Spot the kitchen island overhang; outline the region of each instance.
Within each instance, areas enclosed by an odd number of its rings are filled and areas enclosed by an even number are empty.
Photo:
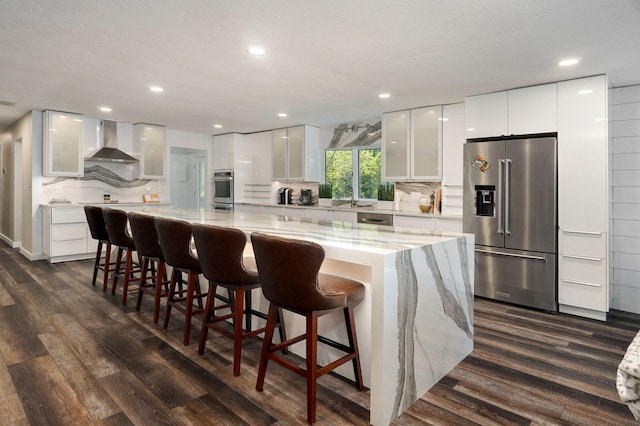
[[[446,233],[345,222],[303,219],[280,216],[211,210],[152,209],[145,213],[186,221],[238,228],[249,234],[255,231],[284,237],[313,241],[325,248],[325,260],[322,271],[341,275],[362,281],[366,286],[366,298],[355,308],[357,332],[365,384],[370,388],[370,423],[376,425],[389,424],[465,358],[473,350],[473,324],[474,236],[470,234]],[[347,341],[339,315],[334,322],[331,314],[322,323],[319,332],[330,338]],[[301,331],[304,325],[300,318],[285,315],[286,324],[292,335]],[[336,358],[328,349],[318,354],[318,362],[322,364]],[[353,378],[353,371],[348,364],[336,371],[349,378]],[[255,302],[262,310],[268,304],[264,299]],[[293,349],[304,357],[304,348]]]

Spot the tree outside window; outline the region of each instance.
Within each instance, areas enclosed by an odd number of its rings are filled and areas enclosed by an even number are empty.
[[[333,186],[333,198],[352,198],[361,199],[365,198],[370,199],[377,199],[377,190],[381,180],[380,166],[381,156],[381,149],[349,149],[347,150],[325,150],[325,159],[326,183],[331,183]]]

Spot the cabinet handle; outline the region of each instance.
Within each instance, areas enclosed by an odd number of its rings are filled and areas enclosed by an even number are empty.
[[[546,261],[546,257],[527,255],[511,253],[499,252],[488,250],[479,249],[475,249],[475,252],[483,253],[488,254],[492,254],[513,257],[522,258],[534,260],[539,260]]]
[[[76,241],[83,240],[86,238],[84,237],[78,237],[80,238],[76,238],[58,239],[54,239],[51,241],[57,242],[61,242]]]
[[[593,231],[583,231],[575,230],[563,229],[562,232],[565,233],[573,233],[589,235],[601,235],[602,233],[603,232]]]
[[[602,287],[602,285],[600,284],[590,283],[572,280],[562,279],[563,282],[574,284],[589,286],[594,287]]]
[[[583,260],[596,261],[600,261],[604,260],[602,258],[588,257],[584,256],[566,255],[563,254],[562,256],[568,258]]]

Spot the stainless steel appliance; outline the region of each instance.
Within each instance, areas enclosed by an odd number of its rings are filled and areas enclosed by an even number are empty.
[[[312,191],[311,189],[301,189],[300,192],[299,202],[303,205],[311,205],[313,204]]]
[[[213,207],[217,209],[222,209],[229,210],[233,209],[234,203],[234,172],[231,170],[215,171],[212,181],[213,189]]]
[[[357,223],[381,225],[393,226],[393,215],[391,214],[376,213],[370,212],[361,212],[360,210],[357,214]]]
[[[468,140],[464,147],[463,232],[475,234],[475,295],[551,311],[557,311],[557,141],[555,135],[540,135],[539,137],[513,138],[494,140]]]
[[[287,187],[280,187],[278,191],[278,204],[292,204],[292,189]]]

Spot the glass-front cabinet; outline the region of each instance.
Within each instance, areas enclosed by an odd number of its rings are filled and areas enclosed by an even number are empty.
[[[305,181],[314,182],[318,181],[319,175],[318,161],[319,155],[319,129],[315,127],[304,125],[299,126],[272,130],[272,179],[284,181]]]
[[[79,114],[68,113],[48,110],[43,113],[43,143],[44,147],[43,164],[43,176],[49,176],[79,177],[84,175],[83,160],[83,116]]]
[[[440,180],[442,176],[442,105],[434,106],[388,113],[383,114],[382,128],[383,136],[382,179],[388,181],[411,180]]]
[[[166,134],[166,128],[162,126],[139,123],[134,126],[134,144],[139,142],[140,156],[140,178],[149,179],[164,179],[166,174],[165,146]]]

